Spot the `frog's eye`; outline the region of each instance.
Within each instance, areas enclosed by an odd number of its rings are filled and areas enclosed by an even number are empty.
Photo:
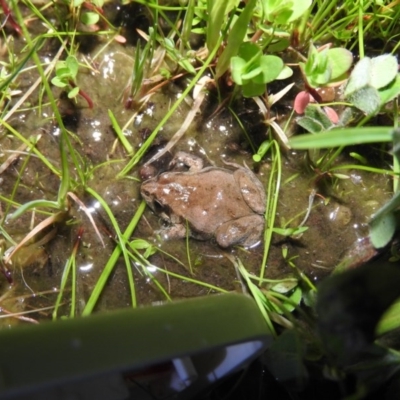
[[[148,196],[149,197],[150,196],[150,192],[147,190],[142,189],[142,192],[144,196]]]

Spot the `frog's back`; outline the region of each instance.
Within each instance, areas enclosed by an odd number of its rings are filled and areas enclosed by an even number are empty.
[[[203,232],[207,234],[213,234],[218,227],[223,223],[254,213],[244,200],[240,189],[233,175],[230,171],[219,168],[208,168],[195,175],[196,179],[196,186],[193,181],[194,175],[188,174],[183,174],[179,180],[183,187],[192,187],[193,190],[188,190],[187,202],[181,217],[187,220],[190,226],[199,232]]]

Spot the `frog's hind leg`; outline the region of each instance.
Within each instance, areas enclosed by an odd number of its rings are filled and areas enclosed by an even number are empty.
[[[245,247],[251,247],[257,244],[261,239],[262,233],[264,229],[264,219],[261,215],[253,215],[245,216],[232,221],[227,222],[218,227],[215,235],[217,243],[224,248],[235,245],[241,245]]]

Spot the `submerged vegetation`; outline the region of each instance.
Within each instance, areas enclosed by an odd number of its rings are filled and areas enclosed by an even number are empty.
[[[121,1],[52,1],[13,0],[0,2],[3,20],[0,53],[0,217],[1,221],[0,320],[8,324],[89,315],[94,311],[242,289],[254,297],[269,329],[277,339],[262,361],[293,397],[307,388],[307,382],[322,381],[322,368],[330,382],[337,382],[334,396],[361,398],[388,382],[388,397],[399,385],[400,355],[387,335],[400,325],[396,303],[383,320],[382,315],[399,296],[396,239],[400,198],[398,188],[400,145],[398,106],[400,79],[398,63],[400,24],[399,1],[369,0],[348,1],[322,0],[189,0],[182,2],[151,0]],[[215,243],[188,240],[171,245],[152,232],[159,221],[147,211],[140,194],[140,182],[168,169],[171,154],[179,149],[201,154],[212,164],[221,165],[221,160],[246,163],[258,173],[267,193],[263,242],[254,249],[233,248],[223,252]],[[320,287],[315,283],[333,271]]]

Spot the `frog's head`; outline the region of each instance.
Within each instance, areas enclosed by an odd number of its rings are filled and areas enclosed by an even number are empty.
[[[156,178],[152,178],[142,183],[141,188],[141,194],[143,198],[149,206],[154,212],[158,213],[159,210],[163,208],[162,204],[158,201],[158,194],[157,196],[158,188],[158,184]]]
[[[142,183],[141,188],[141,194],[143,198],[149,207],[153,210],[155,214],[159,215],[163,220],[167,221],[171,221],[169,207],[165,204],[163,204],[162,198],[158,195],[160,187],[156,177]]]

